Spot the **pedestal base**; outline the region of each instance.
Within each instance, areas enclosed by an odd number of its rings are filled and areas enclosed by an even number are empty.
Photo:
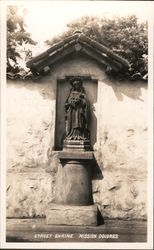
[[[90,226],[96,226],[97,224],[97,207],[96,205],[82,206],[74,206],[60,205],[54,204],[47,210],[46,215],[46,224],[59,225],[71,225]]]
[[[63,143],[63,150],[66,151],[72,150],[85,151],[89,151],[90,149],[90,140],[73,140],[65,139]]]

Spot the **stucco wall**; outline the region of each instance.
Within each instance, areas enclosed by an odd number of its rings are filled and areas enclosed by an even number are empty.
[[[97,141],[94,147],[96,159],[103,175],[103,179],[97,178],[93,179],[93,190],[94,200],[98,205],[104,217],[115,218],[135,218],[146,219],[146,199],[147,153],[147,84],[140,82],[117,81],[108,78],[100,66],[85,58],[76,58],[76,60],[69,60],[54,67],[50,75],[36,81],[8,81],[7,88],[7,217],[38,216],[45,215],[45,210],[54,197],[54,187],[58,160],[54,151],[55,112],[56,108],[56,88],[57,78],[63,78],[67,75],[89,75],[98,80],[98,84],[97,103],[94,104],[97,121]]]

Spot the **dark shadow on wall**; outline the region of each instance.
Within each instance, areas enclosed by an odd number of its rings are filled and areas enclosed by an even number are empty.
[[[98,227],[100,225],[104,225],[105,224],[103,216],[98,208],[97,209],[97,219]]]
[[[113,78],[109,77],[111,78],[106,79],[108,78],[105,79],[104,83],[112,87],[113,90],[116,97],[117,97],[118,101],[122,101],[124,100],[124,96],[126,96],[134,100],[138,100],[142,102],[143,102],[141,88],[146,89],[148,88],[148,84],[142,80],[135,81],[121,80],[118,81]]]
[[[103,180],[103,178],[104,178],[100,167],[95,157],[94,155],[94,157],[92,167],[92,180]],[[97,223],[98,227],[99,225],[103,225],[105,223],[104,220],[103,215],[100,210],[98,205],[97,208],[97,221],[98,225]]]
[[[102,180],[104,178],[100,167],[95,157],[95,155],[93,160],[92,167],[92,179],[95,180]]]

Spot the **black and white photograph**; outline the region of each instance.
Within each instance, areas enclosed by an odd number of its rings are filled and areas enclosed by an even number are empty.
[[[153,60],[154,56],[153,49],[154,1],[48,1],[20,0],[18,1],[1,1],[1,11],[0,47],[1,61],[0,65],[1,73],[1,229],[1,247],[5,249],[153,249],[153,163],[152,159],[153,151]]]

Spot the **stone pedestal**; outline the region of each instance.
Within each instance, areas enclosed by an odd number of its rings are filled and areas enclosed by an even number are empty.
[[[80,152],[76,150],[72,151],[64,151],[58,152],[58,156],[60,161],[58,168],[57,178],[55,190],[55,204],[50,207],[47,211],[46,216],[46,220],[47,224],[54,224],[77,225],[97,225],[97,207],[93,204],[92,187],[92,174],[94,165],[93,164],[93,152],[91,151],[84,152]]]
[[[52,204],[52,206],[48,209],[46,217],[46,222],[47,224],[58,225],[71,225],[90,226],[96,226],[97,224],[97,209],[96,205],[84,206],[78,206],[62,205]]]
[[[91,162],[93,158],[93,153],[81,152],[67,152],[61,151],[63,152],[59,152],[58,156],[60,160],[60,163],[58,169],[56,187],[55,201],[57,204],[78,205],[76,206],[87,205],[92,205],[93,203],[92,190],[92,184],[91,180],[92,172],[92,167]]]

